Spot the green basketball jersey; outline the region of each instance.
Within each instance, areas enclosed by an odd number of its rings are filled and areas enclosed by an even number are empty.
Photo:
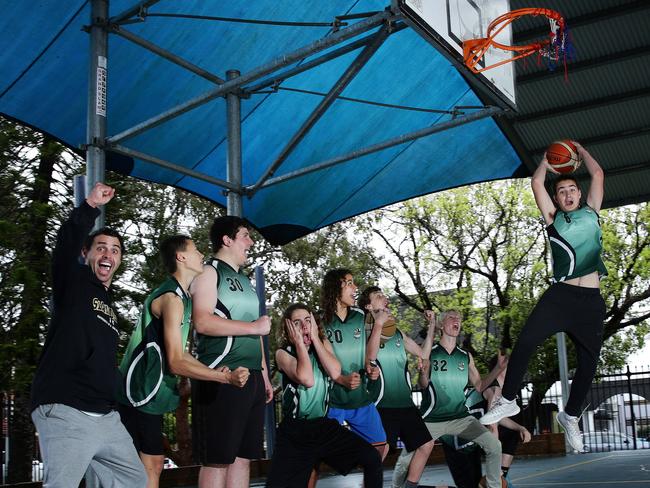
[[[411,382],[402,332],[398,330],[392,337],[380,345],[377,359],[380,375],[376,381],[368,381],[368,389],[371,396],[378,408],[402,408],[413,407]]]
[[[329,340],[332,344],[334,352],[341,365],[341,373],[346,375],[356,372],[360,373],[362,378],[361,385],[354,390],[349,390],[343,386],[335,383],[332,388],[330,399],[330,405],[337,408],[348,409],[354,409],[369,405],[372,401],[367,389],[367,378],[365,374],[365,363],[366,341],[364,315],[360,309],[354,308],[348,308],[346,319],[342,322],[336,314],[332,322],[323,326]]]
[[[126,351],[119,367],[120,379],[117,398],[120,403],[133,406],[146,413],[159,415],[176,409],[179,401],[177,386],[177,377],[169,371],[165,351],[163,322],[151,313],[151,302],[166,293],[174,293],[182,299],[184,308],[182,322],[178,325],[181,329],[181,339],[184,347],[189,334],[192,305],[191,298],[174,278],[170,277],[146,298],[140,318],[130,337]]]
[[[557,211],[552,224],[547,227],[553,262],[553,276],[555,281],[559,282],[589,274],[596,270],[601,277],[607,274],[605,266],[601,257],[602,243],[602,234],[598,214],[587,205],[570,212]]]
[[[421,408],[422,417],[428,422],[439,422],[461,418],[469,415],[465,402],[465,391],[469,381],[469,354],[456,346],[450,354],[442,345],[436,344],[431,351],[430,358],[431,367],[429,384],[423,395]]]
[[[471,388],[465,392],[466,399],[465,404],[469,414],[478,419],[484,415],[487,410],[487,401],[475,388]],[[468,452],[473,450],[478,447],[474,442],[457,436],[449,435],[445,435],[440,438],[441,441],[457,450],[462,450]]]
[[[282,403],[283,418],[306,419],[314,419],[324,417],[327,413],[329,393],[331,384],[331,380],[324,370],[318,358],[310,347],[309,356],[314,376],[314,385],[308,388],[293,382],[286,373],[282,373],[282,386],[283,390]],[[283,349],[296,358],[295,348],[291,345]]]
[[[215,309],[214,314],[226,319],[247,322],[252,322],[259,318],[259,301],[255,290],[246,275],[236,271],[226,263],[217,259],[212,259],[208,264],[214,267],[217,273],[217,291],[218,299]],[[212,368],[220,366],[228,366],[232,371],[238,367],[245,367],[251,370],[260,370],[262,358],[260,335],[222,336],[213,336],[197,334],[197,358],[204,364]]]

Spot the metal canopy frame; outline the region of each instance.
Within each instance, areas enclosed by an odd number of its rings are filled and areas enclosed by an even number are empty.
[[[87,174],[86,183],[87,192],[98,181],[103,181],[105,173],[105,150],[136,158],[221,187],[227,193],[227,211],[229,215],[242,216],[242,196],[252,197],[260,189],[375,152],[486,117],[499,115],[505,109],[498,107],[480,107],[468,114],[458,108],[454,109],[454,118],[450,121],[416,130],[277,177],[273,175],[353,79],[363,68],[389,36],[408,27],[404,22],[395,1],[383,11],[348,16],[347,18],[364,18],[350,26],[337,28],[328,35],[243,74],[228,69],[226,80],[182,58],[129,31],[126,27],[130,24],[144,21],[148,8],[161,0],[143,0],[113,17],[108,17],[108,0],[91,0],[90,49],[87,140],[86,151]],[[266,88],[277,89],[280,82],[358,49],[361,51],[287,143],[280,153],[253,185],[242,185],[241,112],[241,98],[246,98]],[[215,84],[210,90],[116,134],[106,136],[106,100],[107,50],[109,34],[115,34]],[[222,180],[125,146],[123,142],[219,97],[226,98],[227,136],[227,180]],[[304,59],[375,29],[379,30],[307,61]],[[96,225],[103,225],[103,214]]]

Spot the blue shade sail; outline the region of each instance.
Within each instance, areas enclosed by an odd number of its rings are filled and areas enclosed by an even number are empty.
[[[522,162],[495,120],[488,117],[261,188],[243,199],[243,216],[273,244],[283,244],[327,225],[396,202],[453,187],[518,175]],[[276,178],[416,130],[453,120],[452,113],[408,110],[394,106],[417,107],[451,112],[458,107],[484,107],[484,103],[452,64],[417,33],[398,19],[394,30],[273,174]],[[49,134],[74,149],[86,143],[89,37],[84,29],[90,22],[90,2],[43,0],[29,3],[0,0],[0,113]],[[246,74],[283,55],[341,31],[330,26],[286,26],[155,16],[169,14],[304,22],[333,22],[337,16],[353,15],[340,30],[366,19],[353,14],[384,11],[391,2],[364,0],[243,1],[211,2],[202,1],[161,1],[149,6],[141,21],[118,26],[226,80],[228,69]],[[241,86],[242,186],[253,187],[327,93],[364,48],[360,46],[334,59],[253,93],[248,90],[269,75]],[[215,88],[215,84],[113,33],[109,34],[107,128],[109,137]],[[142,133],[119,142],[124,147],[221,180],[227,180],[227,123],[225,98],[219,97]],[[169,185],[192,192],[225,207],[227,198],[220,186],[141,159],[116,155],[108,150],[107,168],[141,179]],[[380,26],[282,68],[288,70],[378,32]],[[132,2],[114,0],[108,5],[111,17],[133,6]],[[478,108],[459,109],[470,115]],[[357,100],[377,102],[384,105],[362,103]]]

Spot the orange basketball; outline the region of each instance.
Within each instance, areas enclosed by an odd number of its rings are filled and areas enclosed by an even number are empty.
[[[546,158],[551,167],[558,172],[566,174],[575,171],[580,165],[580,160],[576,146],[569,140],[563,140],[561,141],[556,141],[549,146],[546,152]]]
[[[380,339],[381,343],[384,343],[394,336],[396,330],[396,321],[392,315],[388,317],[388,318],[382,328]],[[365,328],[367,333],[370,334],[374,325],[374,321],[371,313],[367,313],[365,320]]]

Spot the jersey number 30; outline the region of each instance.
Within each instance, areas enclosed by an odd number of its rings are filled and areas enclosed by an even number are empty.
[[[242,291],[243,293],[243,288],[239,280],[228,277],[227,276],[226,280],[229,284],[229,290],[234,291]]]

